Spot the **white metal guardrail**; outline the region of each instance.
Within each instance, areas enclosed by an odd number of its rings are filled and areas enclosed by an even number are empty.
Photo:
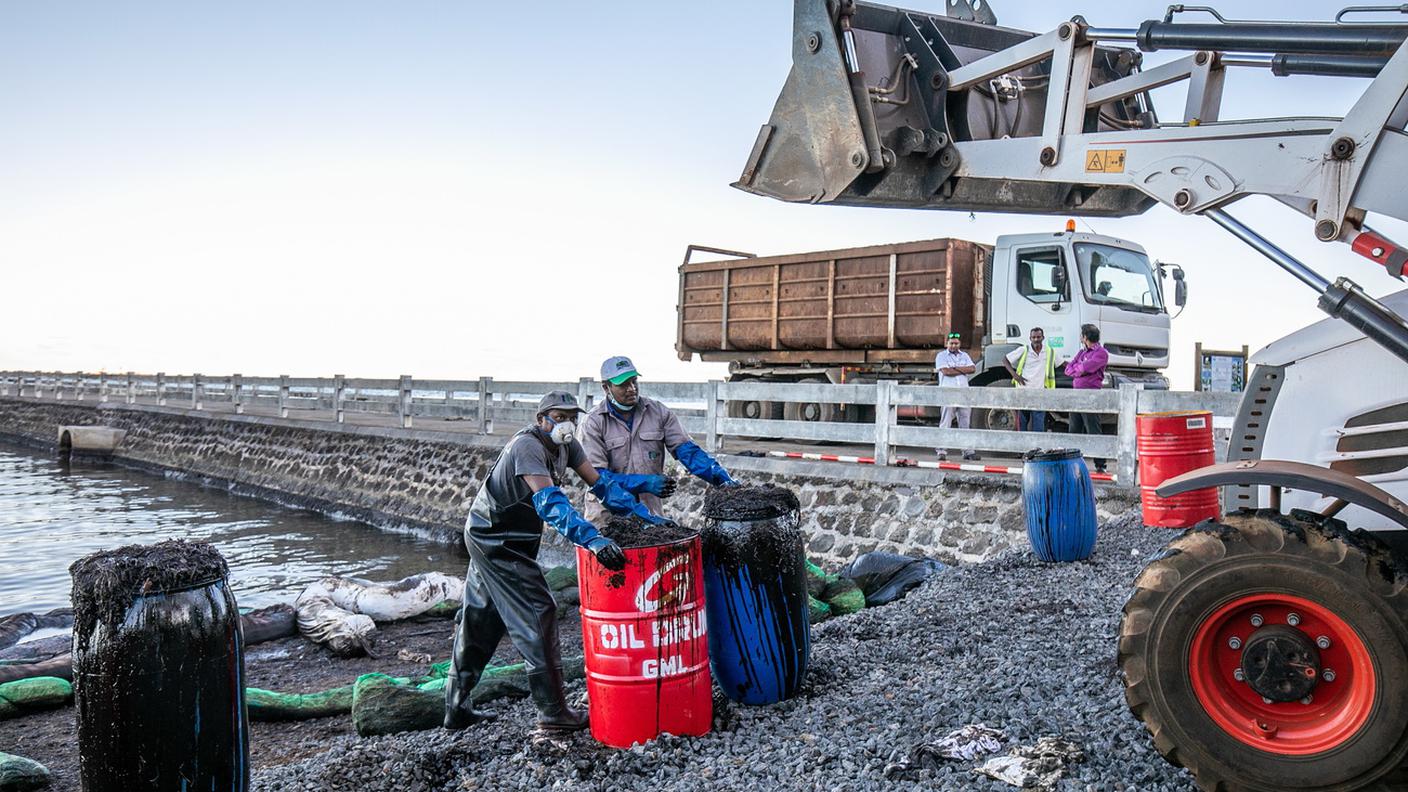
[[[1135,416],[1141,413],[1201,409],[1225,419],[1236,414],[1240,394],[1143,390],[1128,384],[1117,390],[1056,390],[1005,388],[940,388],[930,384],[902,384],[890,381],[868,384],[779,383],[710,381],[702,383],[647,382],[643,392],[675,409],[687,431],[704,438],[708,449],[719,450],[725,437],[753,437],[872,446],[876,465],[891,464],[897,447],[968,448],[980,451],[1020,453],[1038,446],[1076,448],[1089,457],[1112,459],[1119,482],[1136,480]],[[494,425],[515,426],[531,422],[538,397],[552,389],[574,392],[585,407],[594,403],[602,392],[593,378],[557,382],[493,380],[422,380],[407,375],[394,379],[223,376],[0,372],[0,397],[158,405],[241,414],[252,408],[317,419],[317,411],[331,413],[328,419],[343,424],[348,413],[390,416],[409,429],[417,418],[466,421],[482,434],[492,433]],[[946,405],[982,409],[1096,413],[1117,416],[1117,433],[1108,436],[1050,432],[1037,437],[1027,432],[947,428],[899,421],[900,408],[940,408]],[[833,422],[730,417],[729,402],[803,403],[859,405],[874,409],[874,421]]]

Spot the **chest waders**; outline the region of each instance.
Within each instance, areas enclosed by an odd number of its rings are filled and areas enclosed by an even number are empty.
[[[460,729],[494,715],[474,708],[470,694],[506,633],[524,659],[530,691],[540,713],[540,724],[547,728],[581,728],[586,725],[585,716],[567,707],[558,642],[556,606],[536,559],[544,527],[529,499],[511,504],[499,504],[488,491],[492,468],[475,499],[463,536],[470,556],[446,688],[445,728]],[[555,486],[565,472],[567,449],[548,447],[551,474]],[[541,435],[531,428],[516,433],[499,457],[500,462],[515,442],[543,442]]]

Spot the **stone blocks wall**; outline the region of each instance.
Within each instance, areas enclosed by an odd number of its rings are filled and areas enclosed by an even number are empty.
[[[249,416],[214,415],[169,408],[44,403],[0,398],[0,435],[51,447],[56,444],[59,425],[108,425],[128,431],[114,458],[121,463],[182,473],[238,493],[390,527],[411,527],[449,544],[459,544],[465,516],[478,483],[486,476],[504,438],[410,430],[344,426]],[[808,463],[731,455],[723,460],[741,481],[790,487],[799,494],[809,556],[832,567],[872,550],[934,557],[949,563],[976,561],[1027,543],[1019,482],[1015,477]],[[682,487],[666,504],[665,514],[698,529],[705,485],[673,467]],[[1102,520],[1134,506],[1134,495],[1104,487],[1097,491]],[[544,549],[548,563],[570,563],[570,550],[552,531]],[[580,507],[583,492],[569,491]]]

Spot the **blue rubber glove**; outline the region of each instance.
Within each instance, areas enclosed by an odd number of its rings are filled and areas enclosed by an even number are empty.
[[[662,475],[640,474],[627,474],[615,473],[605,468],[596,468],[599,475],[612,477],[624,489],[633,495],[638,495],[647,493],[660,497],[668,497],[674,493],[677,485],[674,479]]]
[[[599,476],[597,483],[589,490],[608,510],[617,515],[635,515],[648,523],[657,525],[671,523],[667,519],[654,515],[631,494],[618,483],[616,474]]]
[[[683,464],[690,473],[713,486],[732,486],[737,484],[725,469],[706,452],[695,443],[687,441],[675,448],[672,452],[676,459]]]
[[[587,543],[586,547],[603,567],[611,571],[619,571],[625,567],[627,559],[623,551],[615,541],[603,536],[599,536]]]
[[[594,525],[581,516],[571,504],[564,492],[558,487],[546,487],[534,494],[532,500],[536,512],[543,521],[551,525],[568,540],[577,545],[588,547],[593,540],[602,538]]]

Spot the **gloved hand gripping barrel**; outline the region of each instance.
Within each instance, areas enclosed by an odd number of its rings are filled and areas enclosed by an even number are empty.
[[[72,564],[74,616],[73,666],[81,782],[85,792],[209,790],[213,792],[244,792],[249,784],[248,745],[240,619],[236,603],[226,580],[228,566],[210,544],[171,541],[149,546],[134,545],[90,555]]]
[[[809,663],[810,635],[807,580],[798,501],[791,491],[775,487],[732,487],[710,491],[705,500],[706,525],[703,532],[705,589],[709,605],[709,646],[712,669],[721,689],[730,699],[748,704],[769,704],[789,698],[800,690]]]
[[[602,527],[602,534],[620,545],[626,557],[625,567],[617,572],[605,568],[589,550],[578,547],[579,584],[591,733],[601,744],[621,748],[645,742],[665,732],[677,735],[706,735],[712,721],[712,683],[710,675],[699,535],[677,526],[651,526],[638,519],[615,518]]]

